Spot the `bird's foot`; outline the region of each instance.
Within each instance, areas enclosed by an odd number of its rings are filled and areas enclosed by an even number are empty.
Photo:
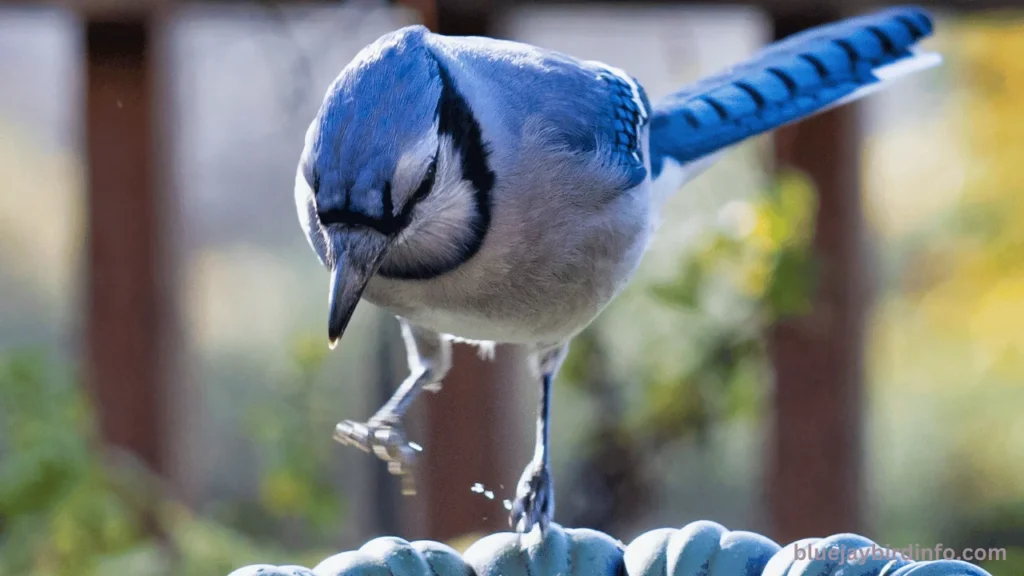
[[[548,463],[543,461],[539,462],[534,460],[525,469],[520,479],[516,493],[516,498],[512,505],[510,524],[517,532],[524,534],[531,532],[534,526],[539,526],[542,534],[546,531],[547,527],[551,520],[554,510],[554,487]]]
[[[422,448],[417,444],[407,441],[401,422],[396,419],[374,417],[368,423],[361,423],[345,420],[337,425],[334,434],[334,439],[342,444],[354,446],[366,452],[371,452],[387,463],[389,472],[402,477],[402,493],[408,495],[415,494],[413,471],[417,454]]]

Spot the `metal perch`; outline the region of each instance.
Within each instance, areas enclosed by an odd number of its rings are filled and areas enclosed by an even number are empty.
[[[978,566],[958,560],[913,561],[856,534],[839,534],[824,538],[806,538],[782,547],[763,535],[745,531],[731,531],[712,521],[695,521],[680,529],[663,528],[646,532],[627,545],[597,530],[564,528],[551,523],[542,540],[536,530],[528,534],[495,533],[472,544],[462,555],[447,545],[432,541],[409,542],[397,537],[375,538],[357,550],[333,555],[314,567],[255,565],[235,570],[230,576],[616,576],[992,576]]]

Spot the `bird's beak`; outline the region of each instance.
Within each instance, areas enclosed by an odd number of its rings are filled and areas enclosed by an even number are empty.
[[[383,261],[388,245],[386,237],[373,231],[340,230],[329,228],[328,233],[332,251],[333,260],[329,298],[328,336],[330,348],[334,348],[342,336],[368,283]]]

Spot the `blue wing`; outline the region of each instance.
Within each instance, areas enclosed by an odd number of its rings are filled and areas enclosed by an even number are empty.
[[[519,134],[527,118],[540,119],[553,144],[576,153],[582,158],[600,157],[619,186],[626,190],[643,182],[647,175],[643,144],[639,136],[650,121],[651,106],[645,92],[638,82],[621,70],[596,62],[578,60],[570,56],[520,43],[481,37],[452,37],[433,35],[434,53],[453,76],[458,89],[466,93],[485,127],[503,126],[513,135]],[[494,107],[480,105],[484,102],[494,103]]]
[[[657,104],[651,118],[650,152],[653,178],[659,178],[667,159],[683,165],[729,145],[867,94],[890,78],[938,63],[937,55],[918,56],[910,51],[915,43],[932,32],[932,21],[927,13],[917,8],[895,8],[811,29],[770,45],[747,61],[724,73],[704,79],[673,94]],[[900,68],[893,64],[909,64]]]
[[[651,107],[645,91],[636,80],[617,70],[609,69],[600,71],[598,78],[607,85],[609,105],[597,116],[594,128],[603,134],[603,140],[609,143],[610,160],[622,170],[626,177],[624,188],[630,188],[642,182],[647,177],[647,170],[645,166],[643,145],[640,139],[641,130],[649,123]]]

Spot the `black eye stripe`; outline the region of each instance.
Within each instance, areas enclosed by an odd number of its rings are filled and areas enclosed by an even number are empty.
[[[412,216],[412,212],[416,205],[427,197],[433,189],[436,179],[436,155],[428,168],[421,182],[412,195],[411,195],[402,209],[401,213],[397,216],[397,220],[401,222],[403,227],[407,225]]]
[[[382,192],[382,214],[385,219],[392,217],[394,213],[394,209],[391,183],[389,182],[384,185]]]
[[[347,209],[341,209],[334,208],[323,211],[318,211],[318,218],[323,226],[343,224],[354,226],[368,227],[389,236],[397,233],[401,229],[397,225],[398,223],[394,217],[378,218]]]
[[[421,201],[428,195],[433,188],[436,178],[436,167],[437,161],[435,157],[431,162],[420,184],[412,196],[410,200],[412,203]]]
[[[385,184],[382,190],[382,214],[379,218],[351,210],[348,206],[348,197],[344,207],[340,208],[334,207],[325,209],[317,208],[317,215],[320,222],[324,226],[341,224],[368,227],[388,236],[394,235],[401,231],[409,222],[412,211],[416,204],[428,196],[432,189],[436,180],[436,155],[428,168],[420,184],[406,203],[399,214],[395,215],[393,201],[391,182]]]

